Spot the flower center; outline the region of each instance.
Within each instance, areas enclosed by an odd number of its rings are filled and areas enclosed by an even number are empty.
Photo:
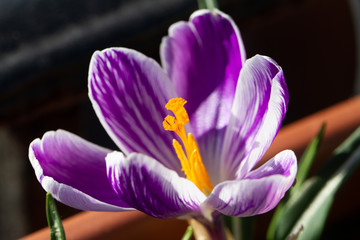
[[[174,116],[169,115],[164,118],[163,125],[164,129],[170,131],[174,131],[178,135],[182,142],[185,150],[184,152],[183,148],[177,140],[173,138],[173,146],[180,161],[182,166],[182,170],[185,174],[187,178],[195,184],[204,194],[209,195],[213,188],[209,177],[201,158],[197,144],[194,136],[189,132],[187,136],[184,126],[190,121],[188,115],[184,107],[186,100],[179,98],[174,98],[169,100],[165,107],[167,109],[173,112]]]

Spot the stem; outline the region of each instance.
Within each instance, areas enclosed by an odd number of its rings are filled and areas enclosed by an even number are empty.
[[[242,231],[241,226],[242,228],[241,219],[238,217],[232,217],[231,220],[232,230],[234,237],[235,240],[242,240]]]
[[[192,237],[193,233],[193,228],[192,226],[188,226],[188,228],[187,228],[185,233],[181,240],[188,240]]]
[[[213,222],[211,222],[207,220],[202,218],[200,219],[193,219],[188,220],[189,226],[190,224],[193,228],[194,234],[195,239],[200,240],[210,240],[214,239],[219,240],[234,240],[230,233],[229,232],[225,227],[224,223],[223,218],[222,216],[217,216]]]
[[[218,8],[217,0],[197,0],[199,9],[208,9],[212,11],[213,9]]]

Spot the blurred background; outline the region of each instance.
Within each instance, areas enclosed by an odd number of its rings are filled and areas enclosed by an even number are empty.
[[[133,48],[159,61],[159,45],[169,26],[178,20],[187,20],[192,12],[197,9],[197,0],[136,0],[130,1],[116,0],[0,0],[0,221],[0,239],[14,239],[46,226],[45,207],[45,193],[38,182],[27,156],[29,143],[34,139],[40,137],[48,130],[65,129],[75,133],[88,140],[113,149],[117,148],[107,135],[98,121],[87,97],[87,81],[88,65],[93,52],[109,47],[118,46]],[[346,99],[360,92],[359,67],[360,2],[356,0],[219,0],[219,8],[232,17],[240,29],[248,58],[258,53],[270,56],[282,66],[290,94],[289,108],[284,124],[290,123],[317,111]],[[63,218],[70,216],[78,211],[58,204],[60,213]],[[332,233],[328,227],[325,237]]]

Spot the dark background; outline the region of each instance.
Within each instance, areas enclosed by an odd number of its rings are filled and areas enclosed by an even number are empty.
[[[195,0],[136,0],[130,1],[72,0],[1,0],[0,5],[0,192],[0,239],[12,239],[29,233],[46,226],[44,205],[45,201],[45,193],[37,181],[27,156],[29,143],[34,139],[42,136],[46,131],[61,128],[75,133],[88,140],[110,148],[117,149],[98,122],[87,96],[87,81],[88,65],[93,52],[107,47],[120,46],[135,49],[159,61],[159,45],[169,26],[178,20],[187,20],[192,12],[198,8]],[[258,53],[270,56],[282,66],[290,94],[289,108],[284,124],[288,124],[300,118],[353,96],[356,91],[357,66],[356,23],[349,1],[327,0],[219,0],[219,8],[233,18],[240,29],[248,58]],[[59,204],[60,212],[63,218],[69,216],[77,211]]]

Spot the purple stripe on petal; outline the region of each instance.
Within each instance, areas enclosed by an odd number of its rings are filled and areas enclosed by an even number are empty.
[[[136,209],[158,218],[172,218],[177,217],[195,212],[199,212],[199,206],[206,198],[204,194],[190,181],[184,178],[178,176],[176,172],[165,167],[157,161],[147,156],[141,154],[133,153],[125,157],[121,152],[113,152],[107,156],[108,177],[114,189],[118,194],[120,198],[130,206]]]
[[[164,130],[162,124],[164,118],[168,113],[165,106],[169,99],[175,97],[175,93],[172,84],[164,72],[156,62],[140,53],[133,50],[122,48],[112,48],[94,54],[90,63],[89,78],[89,96],[97,115],[105,129],[122,151],[128,154],[132,152],[139,152],[153,157],[161,162],[167,167],[180,171],[181,167],[179,162],[176,157],[172,144],[172,139],[175,137],[173,133]]]
[[[105,211],[118,211],[131,210],[127,204],[120,200],[109,184],[106,173],[105,157],[110,151],[106,149],[88,142],[73,134],[62,130],[54,132],[47,132],[42,139],[36,139],[30,144],[29,151],[29,158],[37,177],[44,189],[48,192],[52,193],[57,200],[72,207],[84,210]]]
[[[136,209],[120,207],[108,204],[92,197],[70,186],[56,182],[53,178],[44,176],[42,179],[41,184],[46,192],[50,192],[54,198],[64,204],[80,210],[91,211],[109,211],[109,212],[134,210]]]
[[[269,61],[279,68],[279,72],[275,76],[272,81],[271,94],[268,106],[268,109],[263,121],[257,134],[255,139],[255,143],[252,148],[250,153],[243,162],[247,162],[243,167],[243,173],[250,171],[258,162],[263,156],[274,140],[281,126],[281,124],[285,116],[287,110],[289,98],[288,91],[285,81],[282,69],[279,67],[275,61],[268,57],[264,57]]]
[[[286,177],[290,176],[292,173],[294,165],[297,166],[296,163],[296,156],[295,156],[293,151],[289,150],[284,150],[276,155],[276,156],[269,160],[258,168],[248,173],[248,175],[244,178],[249,179],[258,179],[266,177],[273,175],[282,175]],[[295,175],[296,173],[296,168],[295,170]]]
[[[212,13],[207,10],[199,10],[192,15],[189,22],[178,22],[171,26],[169,30],[169,36],[164,38],[161,47],[161,56],[163,66],[175,86],[178,95],[188,101],[186,108],[188,111],[193,133],[197,139],[210,130],[215,128],[219,129],[227,125],[230,118],[232,102],[234,98],[236,85],[239,75],[240,70],[245,60],[245,52],[238,28],[229,16],[217,10]]]
[[[214,129],[209,131],[200,138],[197,139],[200,152],[204,165],[209,175],[212,184],[215,185],[222,181],[221,176],[221,167],[224,163],[221,160],[220,156],[224,142],[224,138],[226,130],[225,126],[224,128],[220,129]]]
[[[244,179],[224,182],[216,186],[211,194],[202,206],[203,211],[207,211],[214,209],[226,215],[241,217],[251,216],[267,212],[273,209],[283,197],[286,192],[293,184],[297,171],[297,165],[296,158],[293,152],[289,150],[285,150],[277,155],[267,163],[251,173]]]
[[[282,118],[286,111],[285,102],[278,99],[284,99],[283,93],[287,91],[279,87],[279,76],[282,76],[282,70],[275,62],[264,56],[257,55],[252,58],[247,60],[241,72],[232,111],[232,117],[226,130],[224,143],[221,157],[222,161],[221,179],[225,180],[229,180],[242,177],[247,174],[258,160],[248,161],[243,161],[249,153],[258,147],[262,150],[270,144],[278,130],[281,124]],[[281,113],[281,117],[276,116],[279,111]],[[273,102],[276,98],[276,104]],[[281,111],[276,108],[280,107]],[[266,131],[269,127],[271,130]]]

